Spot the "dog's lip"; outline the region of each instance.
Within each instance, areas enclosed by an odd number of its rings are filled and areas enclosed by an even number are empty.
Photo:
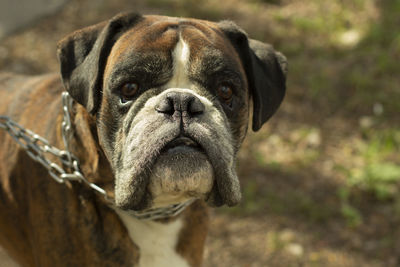
[[[174,139],[168,143],[166,145],[162,150],[162,152],[166,152],[167,151],[175,148],[182,147],[197,149],[201,150],[201,146],[196,141],[189,137],[185,136],[178,136],[178,137]]]

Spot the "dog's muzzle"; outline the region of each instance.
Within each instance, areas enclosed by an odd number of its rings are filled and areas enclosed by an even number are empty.
[[[132,124],[121,151],[123,164],[122,171],[116,174],[116,205],[124,209],[140,210],[156,206],[162,206],[174,203],[181,203],[191,198],[201,198],[216,206],[224,204],[233,205],[239,201],[240,197],[239,183],[235,170],[235,156],[230,129],[226,116],[222,111],[216,108],[210,100],[188,89],[172,88],[166,90],[160,94],[149,98],[142,109],[136,114],[132,114]]]

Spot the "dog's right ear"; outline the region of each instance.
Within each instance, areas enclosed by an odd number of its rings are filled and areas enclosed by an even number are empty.
[[[76,101],[86,107],[89,113],[94,114],[98,111],[101,100],[102,84],[103,74],[108,55],[113,45],[121,34],[138,22],[142,19],[141,15],[134,13],[124,13],[116,16],[109,20],[96,25],[79,30],[67,36],[59,42],[57,52],[61,68],[61,76],[65,88]]]

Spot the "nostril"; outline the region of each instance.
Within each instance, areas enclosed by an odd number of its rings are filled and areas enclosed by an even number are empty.
[[[173,114],[175,110],[174,111],[173,101],[171,101],[171,99],[167,97],[159,102],[155,108],[157,112],[162,113],[168,114],[171,115]]]
[[[197,97],[193,97],[191,101],[189,103],[188,112],[192,115],[198,115],[202,114],[205,110],[205,106],[204,105]]]

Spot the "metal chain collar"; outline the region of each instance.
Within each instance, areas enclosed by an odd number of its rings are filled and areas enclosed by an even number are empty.
[[[95,184],[88,181],[80,170],[78,159],[69,151],[69,140],[73,135],[70,111],[72,106],[72,99],[67,92],[62,92],[62,99],[63,118],[62,127],[62,138],[65,146],[65,150],[61,150],[49,144],[47,140],[31,131],[23,127],[7,116],[0,115],[0,129],[6,130],[15,141],[26,151],[30,158],[44,166],[52,178],[59,183],[65,183],[65,181],[77,181],[82,182],[104,197],[110,205],[114,207],[113,201],[109,199],[105,190]],[[175,204],[164,207],[145,210],[143,211],[129,211],[129,214],[141,220],[153,220],[173,217],[181,213],[184,209],[195,201],[195,199],[191,199],[183,203]],[[45,155],[52,155],[58,158],[62,164],[58,164],[48,159]]]

